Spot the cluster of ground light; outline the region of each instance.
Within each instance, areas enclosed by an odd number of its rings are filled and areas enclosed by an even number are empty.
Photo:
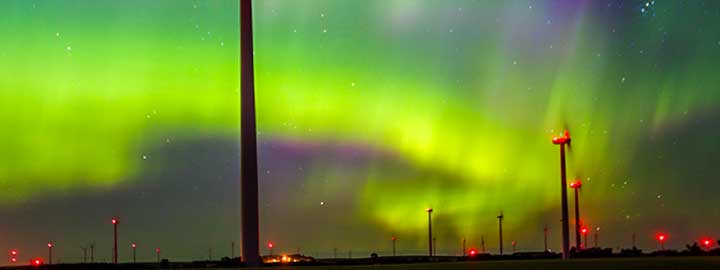
[[[492,254],[486,253],[484,242],[481,250],[473,248],[466,249],[463,239],[462,256],[438,256],[432,246],[435,239],[429,241],[429,254],[424,256],[410,255],[396,255],[395,245],[398,238],[394,236],[391,239],[393,247],[392,255],[380,256],[376,253],[352,257],[352,252],[346,257],[338,257],[336,249],[333,258],[317,258],[299,253],[291,254],[285,253],[273,254],[276,247],[274,241],[266,244],[268,254],[262,257],[262,262],[267,265],[343,265],[382,264],[432,262],[483,261],[502,260],[524,260],[535,259],[540,260],[561,258],[561,254],[549,250],[546,245],[544,250],[536,252],[519,252],[515,250],[516,241],[512,241],[512,253],[504,255],[501,248],[499,254]],[[585,239],[583,244],[573,247],[570,258],[607,258],[689,256],[720,256],[720,248],[712,249],[716,242],[711,238],[707,237],[686,246],[685,250],[678,251],[665,249],[665,242],[670,239],[668,233],[660,232],[655,235],[660,249],[647,254],[633,245],[632,249],[623,249],[615,252],[610,248],[603,248],[597,245],[597,234],[595,234],[595,245],[591,248],[587,243],[587,236],[590,230],[582,225],[580,232]],[[136,251],[137,245],[134,241],[129,245],[132,250],[132,262],[119,262],[118,257],[118,228],[121,220],[113,218],[109,221],[113,228],[112,232],[114,241],[112,264],[121,264],[127,266],[136,267],[140,265],[144,267],[181,267],[185,268],[190,267],[212,268],[234,266],[242,266],[242,259],[234,257],[234,241],[231,256],[222,258],[214,261],[212,257],[212,249],[209,250],[209,258],[205,260],[198,260],[191,262],[171,262],[167,260],[161,260],[161,248],[154,249],[158,260],[153,263],[136,261]],[[37,256],[29,260],[29,265],[37,267],[44,265],[53,265],[53,251],[56,245],[50,241],[47,245],[48,257]],[[17,249],[10,249],[8,261],[15,265],[25,265],[24,262],[18,261],[17,257],[19,253]],[[432,225],[432,217],[433,209],[429,208],[425,210],[428,215],[428,225]],[[108,268],[108,263],[95,263],[91,254],[90,265],[98,265]],[[503,214],[497,217],[500,223],[499,230],[502,235],[502,224]],[[88,264],[86,249],[82,264]],[[432,235],[431,226],[428,233]]]

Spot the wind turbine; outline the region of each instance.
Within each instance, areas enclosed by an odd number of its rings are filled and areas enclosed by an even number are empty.
[[[586,248],[587,246],[587,234],[589,233],[589,229],[584,226],[580,230],[584,238],[584,243],[582,248]]]
[[[240,53],[241,59],[240,63],[241,91],[241,151],[240,182],[242,249],[242,259],[246,266],[255,267],[260,265],[260,252],[259,230],[258,171],[257,138],[255,100],[253,48],[252,0],[239,0],[240,14]]]
[[[498,220],[499,228],[499,251],[500,255],[503,255],[503,237],[502,226],[502,222],[504,218],[504,215],[502,211],[501,211],[499,216],[497,216]]]
[[[548,228],[546,224],[543,230],[544,234],[544,252],[548,252],[548,240],[547,242],[548,234]]]
[[[574,189],[575,199],[575,231],[576,247],[578,250],[581,249],[580,230],[581,225],[580,216],[579,195],[579,191],[582,186],[582,182],[579,178],[573,182],[570,183],[569,186]]]
[[[432,215],[433,209],[431,208],[426,208],[426,210],[425,210],[428,214],[428,239],[429,257],[432,257],[434,252],[433,245],[434,240],[432,232]]]
[[[570,149],[570,144],[571,140],[568,129],[564,131],[564,136],[554,137],[552,139],[553,144],[560,146],[560,153],[561,175],[561,206],[562,216],[561,220],[562,226],[562,244],[563,254],[562,252],[563,259],[569,259],[569,232],[568,213],[567,190],[566,170],[565,147],[566,143]]]

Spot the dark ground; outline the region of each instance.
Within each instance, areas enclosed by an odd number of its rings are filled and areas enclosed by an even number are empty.
[[[423,270],[427,269],[450,270],[544,270],[698,270],[707,269],[720,270],[720,257],[685,257],[663,258],[652,257],[650,258],[623,258],[601,259],[577,259],[569,261],[553,260],[485,261],[444,263],[404,264],[382,265],[331,266],[280,266],[259,268],[270,270],[329,270],[333,269],[350,270]]]
[[[657,257],[623,258],[575,259],[567,261],[556,259],[510,260],[421,263],[390,264],[342,265],[308,266],[268,266],[257,268],[192,268],[181,264],[173,265],[168,268],[161,268],[156,263],[132,265],[128,264],[115,266],[108,264],[84,265],[44,265],[38,268],[30,266],[2,267],[0,269],[13,270],[107,270],[111,269],[122,270],[152,270],[175,269],[198,270],[214,269],[218,270],[243,269],[278,270],[410,270],[424,270],[428,269],[447,270],[703,270],[707,269],[720,270],[720,256],[700,256],[698,257]]]

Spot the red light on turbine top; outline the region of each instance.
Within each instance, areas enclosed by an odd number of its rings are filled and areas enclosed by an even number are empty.
[[[570,135],[569,137],[569,132],[566,130],[563,135],[562,137],[554,137],[552,138],[552,142],[555,144],[566,144],[570,142],[571,140]]]
[[[156,250],[156,253],[160,253],[161,249],[160,251],[160,248],[156,248],[155,252]]]
[[[53,244],[51,243],[49,243],[47,244],[48,248],[52,248],[53,246]]]
[[[391,240],[393,241],[397,240],[397,237],[396,236],[392,236]]]
[[[587,234],[588,233],[588,229],[584,227],[582,228],[581,229],[581,233],[583,234]]]
[[[706,248],[710,248],[712,246],[713,242],[713,240],[709,238],[704,238],[701,242],[702,245]]]
[[[118,224],[118,220],[115,218],[114,217],[111,221],[112,224]]]
[[[473,249],[471,249],[469,253],[471,255],[469,256],[473,256],[477,255],[477,250]]]
[[[132,248],[136,248],[136,244],[134,243],[132,243],[131,246]]]
[[[267,246],[269,247],[267,248],[273,248],[274,246],[275,245],[271,242],[268,242]]]
[[[17,258],[14,258],[14,257],[10,259],[11,262],[16,263],[17,262]]]
[[[42,260],[38,258],[32,260],[32,264],[35,266],[39,266],[43,264]]]
[[[569,186],[572,188],[578,188],[582,187],[582,183],[581,180],[577,180],[575,181],[570,183]]]
[[[667,235],[662,233],[658,234],[657,233],[656,239],[657,237],[657,240],[662,242],[666,240],[667,239]]]
[[[12,256],[16,256],[18,252],[16,251],[18,250],[11,250],[11,252],[10,252]]]

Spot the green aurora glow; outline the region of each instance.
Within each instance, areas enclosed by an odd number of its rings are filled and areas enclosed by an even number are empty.
[[[508,237],[528,237],[526,248],[537,248],[541,241],[536,232],[546,223],[559,229],[558,149],[549,140],[568,126],[574,139],[568,176],[585,178],[584,204],[587,222],[615,234],[607,242],[627,244],[628,227],[649,230],[655,227],[637,224],[656,221],[694,237],[690,232],[709,228],[720,220],[716,210],[708,224],[693,216],[686,227],[665,216],[707,201],[685,185],[688,177],[715,175],[713,165],[695,162],[694,173],[678,172],[668,158],[717,160],[717,134],[683,129],[690,123],[717,118],[720,96],[717,66],[720,61],[720,5],[713,1],[659,1],[643,13],[644,1],[498,1],[313,1],[259,1],[256,5],[256,72],[259,136],[261,145],[261,183],[301,183],[279,196],[263,196],[263,237],[324,250],[334,244],[313,234],[304,238],[285,232],[290,224],[306,229],[324,221],[325,216],[348,214],[348,224],[368,224],[385,235],[369,237],[361,231],[350,237],[362,250],[376,248],[372,242],[397,232],[409,247],[422,250],[426,218],[422,209],[433,206],[437,211],[438,235],[446,246],[464,236],[476,243],[481,235],[494,235],[495,213],[506,212]],[[137,186],[147,172],[175,170],[155,163],[154,149],[189,138],[238,138],[239,119],[237,1],[1,1],[0,6],[0,113],[4,125],[0,137],[0,203],[7,208],[48,195],[89,193]],[[310,160],[285,159],[280,167],[262,149],[279,145],[304,145],[303,149],[322,148],[341,157],[348,151],[363,162],[339,165],[329,157],[309,154]],[[309,215],[309,219],[282,219],[271,214],[281,205]],[[678,134],[691,134],[690,149],[707,149],[700,158],[692,152],[677,152]],[[293,173],[295,163],[304,165],[302,174]],[[708,206],[691,211],[691,215],[711,210]]]

